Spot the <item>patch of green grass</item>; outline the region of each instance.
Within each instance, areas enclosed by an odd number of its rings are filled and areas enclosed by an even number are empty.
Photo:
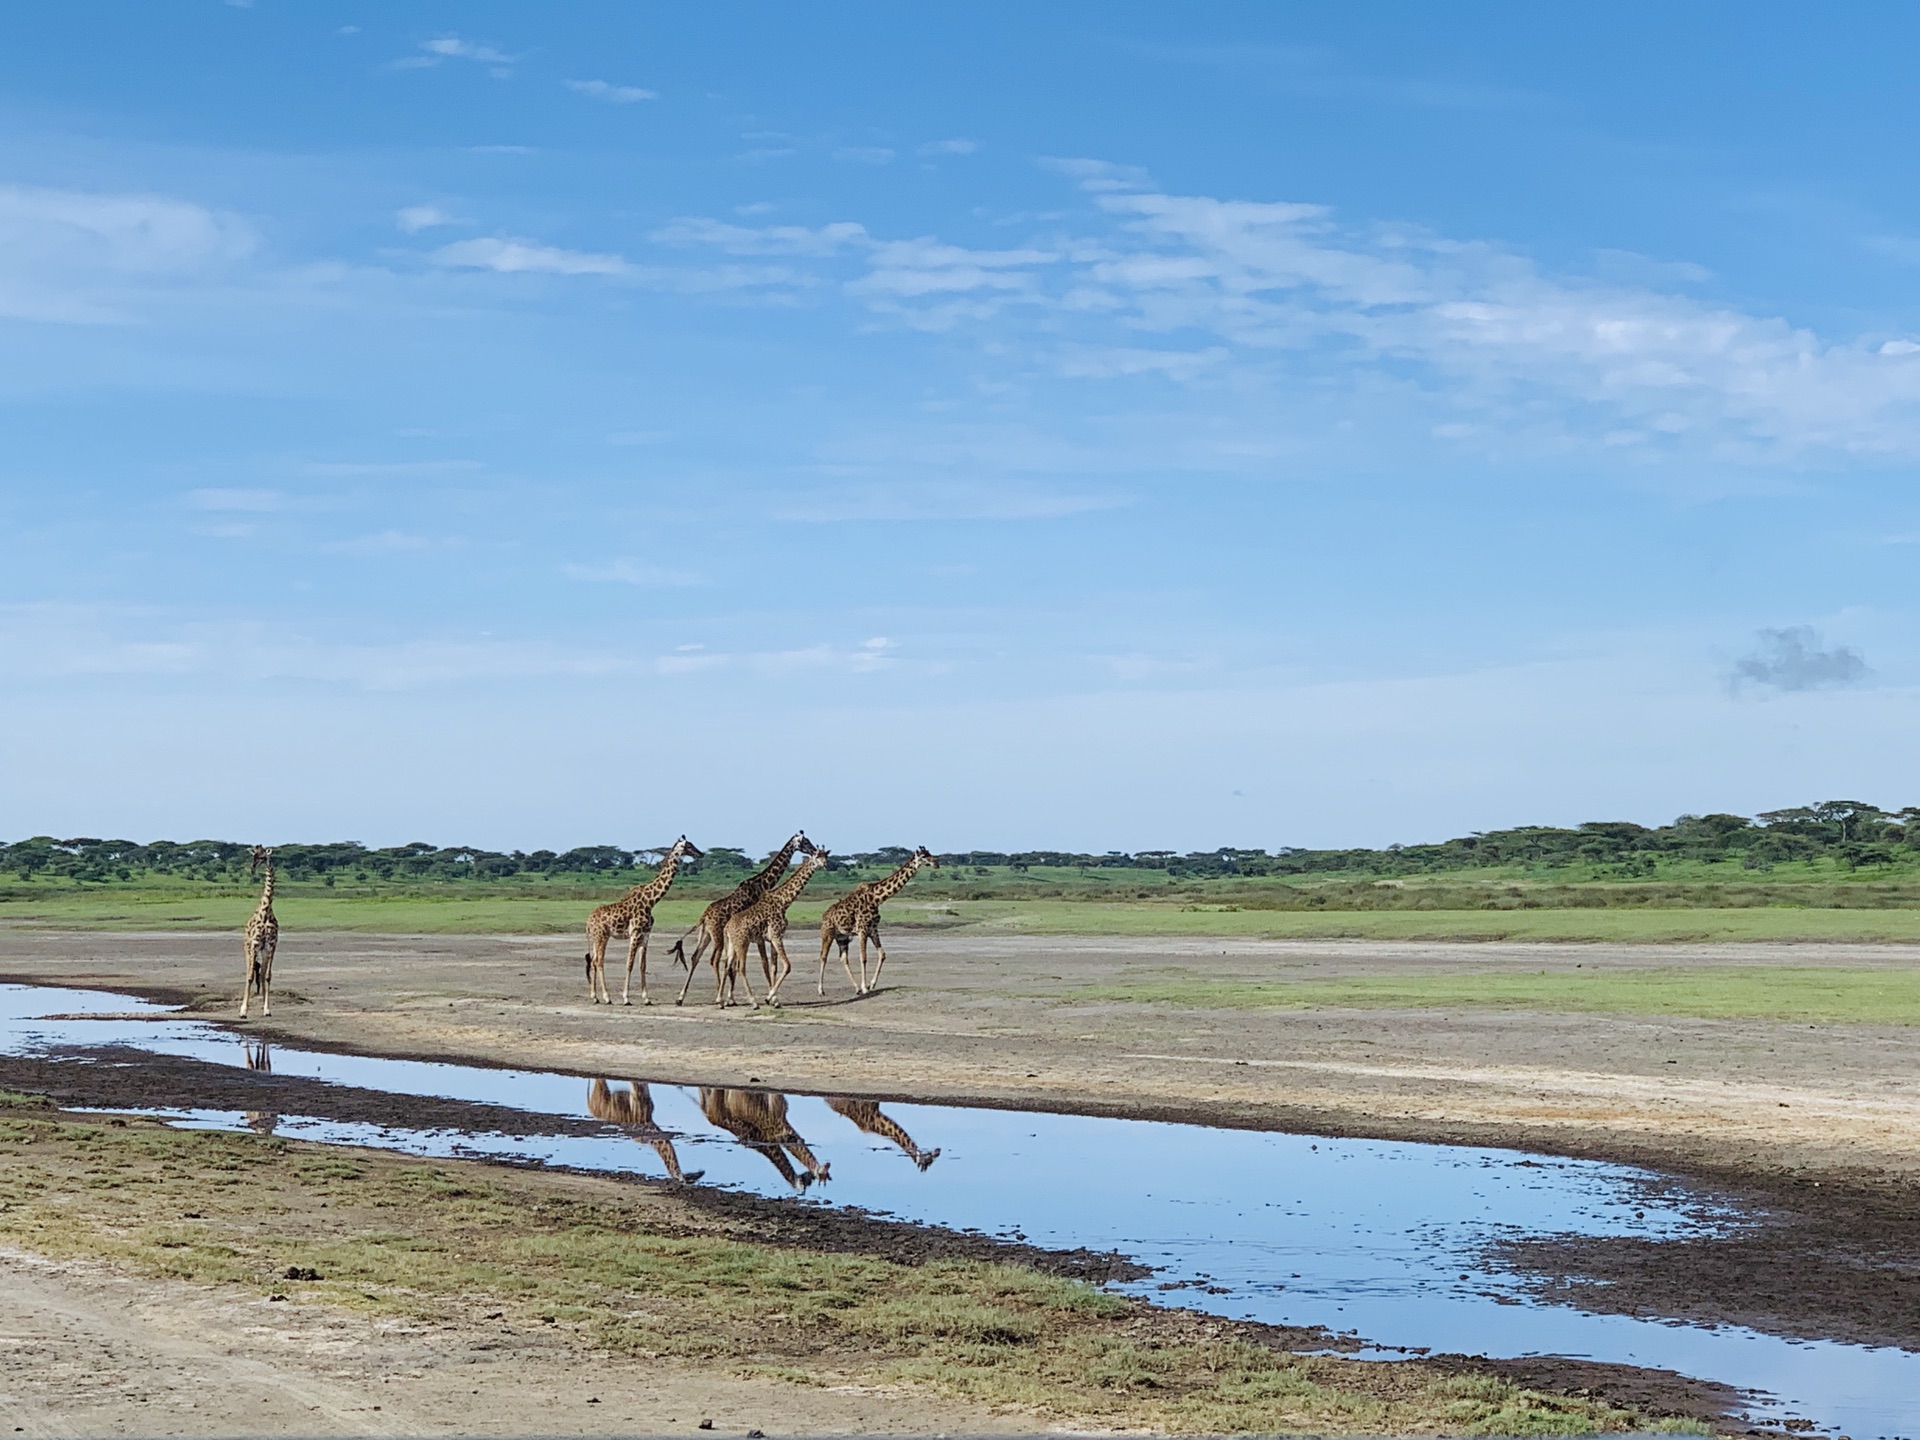
[[[1002,932],[1043,935],[1210,936],[1241,938],[1655,943],[1818,941],[1920,943],[1920,909],[1822,909],[1782,907],[1349,911],[1280,911],[1229,907],[1034,901],[1016,905],[1004,902],[956,902],[942,918],[947,926],[974,925]]]
[[[1231,983],[1201,978],[1175,978],[1075,990],[1072,999],[1171,1004],[1194,1008],[1451,1008],[1496,1007],[1535,1010],[1846,1023],[1920,1024],[1920,965],[1912,969],[1745,966],[1700,966],[1536,971],[1480,970],[1388,977],[1373,976],[1291,982]]]
[[[49,1254],[99,1260],[129,1271],[443,1323],[498,1309],[516,1323],[554,1322],[582,1345],[641,1358],[666,1357],[816,1383],[906,1383],[1074,1423],[1186,1433],[1587,1434],[1644,1427],[1649,1419],[1593,1399],[1547,1397],[1496,1378],[1452,1376],[1419,1361],[1377,1362],[1284,1352],[1232,1322],[1159,1309],[1015,1266],[959,1258],[912,1266],[877,1256],[768,1245],[747,1222],[720,1221],[676,1196],[606,1181],[511,1172],[368,1153],[344,1155],[270,1137],[173,1131],[147,1123],[16,1112],[0,1117],[0,1239]]]
[[[903,900],[886,911],[890,927],[1055,935],[1243,937],[1247,938],[1655,943],[1726,941],[1780,942],[1811,941],[1920,943],[1920,908],[1659,905],[1449,909],[1284,909],[1210,902],[1131,899]],[[396,934],[580,934],[589,910],[607,896],[473,895],[449,885],[442,894],[344,895],[315,888],[282,894],[275,905],[284,928]],[[0,924],[60,929],[239,931],[256,902],[246,895],[194,899],[129,891],[49,889],[45,894],[0,903]],[[663,901],[656,911],[655,949],[662,949],[697,919],[705,899]],[[793,908],[793,928],[805,935],[834,891]]]

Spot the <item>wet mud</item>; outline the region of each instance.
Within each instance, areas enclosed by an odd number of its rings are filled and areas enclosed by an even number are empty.
[[[1715,1176],[1720,1197],[1743,1222],[1731,1233],[1664,1239],[1581,1236],[1536,1237],[1500,1245],[1488,1258],[1524,1279],[1536,1298],[1606,1314],[1745,1327],[1794,1338],[1920,1350],[1920,1198],[1906,1185],[1873,1178],[1838,1179],[1829,1173],[1818,1181],[1783,1175],[1767,1185]]]

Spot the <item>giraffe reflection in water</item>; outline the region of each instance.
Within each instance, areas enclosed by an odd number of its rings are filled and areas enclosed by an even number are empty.
[[[246,1041],[243,1045],[246,1068],[250,1071],[270,1074],[272,1070],[270,1048],[266,1041]],[[249,1129],[264,1135],[270,1135],[275,1132],[280,1117],[276,1112],[249,1110],[244,1113],[244,1122]]]
[[[591,1081],[588,1099],[588,1110],[595,1118],[620,1127],[636,1139],[650,1145],[660,1157],[669,1175],[673,1180],[691,1182],[699,1179],[704,1171],[683,1172],[671,1136],[655,1123],[652,1098],[649,1087],[644,1082],[628,1081],[626,1092],[615,1091],[604,1078]]]
[[[744,1145],[764,1155],[793,1189],[803,1190],[815,1182],[829,1179],[829,1164],[818,1161],[788,1120],[786,1096],[777,1092],[711,1087],[699,1088],[700,1107],[708,1120],[733,1134]],[[802,1168],[797,1172],[788,1158],[789,1152]]]
[[[825,1096],[824,1100],[829,1107],[851,1121],[863,1132],[878,1136],[896,1145],[924,1172],[941,1153],[939,1148],[924,1150],[918,1147],[903,1127],[882,1112],[877,1101],[847,1097]]]

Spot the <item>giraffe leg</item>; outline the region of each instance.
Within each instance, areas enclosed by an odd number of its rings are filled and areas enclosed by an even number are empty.
[[[819,994],[824,997],[824,978],[830,953],[833,945],[834,934],[830,927],[823,925],[821,939],[819,962],[818,987]]]
[[[791,971],[792,965],[785,946],[783,937],[776,935],[772,937],[772,944],[778,958],[779,977],[771,982],[768,994],[768,1003],[778,1006],[777,992]]]
[[[877,988],[880,975],[887,955],[877,924],[870,933],[877,952],[877,959],[872,980],[868,986],[868,993],[873,993]]]
[[[643,1006],[651,1006],[652,1002],[647,989],[647,955],[650,936],[650,930],[641,934],[638,951],[638,958]],[[633,957],[630,952],[628,965],[627,982],[630,987],[632,975]],[[631,1004],[627,991],[623,988],[623,1004]]]
[[[687,977],[682,989],[675,1001],[676,1005],[683,1004],[703,955],[709,950],[708,935],[702,930],[691,956],[687,958]],[[718,970],[717,957],[715,966]]]
[[[270,993],[271,971],[275,945],[270,944],[264,948],[264,954],[260,968],[260,981],[259,988],[263,1018],[270,1017]]]
[[[843,967],[856,996],[864,992],[865,955],[864,942],[862,946],[862,971],[860,979],[856,982],[849,959],[852,938],[851,934],[843,934],[837,938]]]
[[[243,982],[243,993],[240,1005],[239,1018],[243,1019],[247,1018],[250,999],[253,988],[255,965],[255,943],[249,940],[244,945],[245,966]]]
[[[622,1005],[631,1005],[630,992],[632,977],[637,955],[643,953],[648,931],[635,930],[630,932],[622,1001]],[[643,998],[645,994],[645,976],[643,967],[642,972],[642,982]]]

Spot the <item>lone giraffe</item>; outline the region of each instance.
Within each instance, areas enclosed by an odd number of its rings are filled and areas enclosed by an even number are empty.
[[[871,993],[876,986],[887,955],[880,934],[880,907],[908,883],[923,865],[938,868],[938,859],[923,846],[890,875],[878,881],[861,884],[827,908],[822,917],[818,989],[824,995],[824,977],[832,946],[838,945],[843,966],[858,995]],[[849,946],[856,936],[860,942],[861,968],[859,980],[855,981],[848,959]],[[878,959],[870,982],[866,972],[869,939],[878,949]]]
[[[940,1148],[925,1150],[918,1147],[904,1128],[881,1111],[878,1103],[872,1100],[847,1097],[825,1096],[825,1102],[829,1107],[854,1123],[862,1132],[878,1136],[896,1145],[924,1172],[941,1154]]]
[[[723,932],[723,951],[715,1004],[730,1005],[735,984],[745,989],[749,1001],[756,1010],[760,1002],[753,996],[746,968],[748,947],[757,947],[764,965],[772,975],[769,947],[779,957],[780,974],[769,982],[768,1003],[778,1005],[778,988],[792,968],[785,949],[784,937],[788,927],[787,911],[815,873],[829,864],[829,852],[817,847],[781,885],[728,920]]]
[[[799,830],[774,854],[760,871],[749,877],[727,895],[709,905],[694,928],[675,941],[672,953],[687,970],[687,977],[675,1004],[683,1004],[702,957],[710,959],[718,980],[721,965],[724,930],[727,921],[772,890],[785,876],[789,863],[796,852],[813,853],[816,846]],[[685,953],[684,942],[698,933],[699,938],[690,959]]]
[[[802,1137],[794,1130],[788,1118],[785,1096],[776,1092],[710,1087],[702,1087],[699,1092],[701,1109],[710,1121],[733,1134],[742,1144],[765,1155],[792,1188],[803,1190],[813,1182],[829,1180],[830,1164],[818,1161]],[[789,1151],[803,1168],[797,1173],[787,1157]]]
[[[272,906],[275,884],[272,848],[255,846],[251,852],[250,875],[265,867],[265,878],[261,898],[245,928],[243,942],[246,970],[239,1016],[247,1019],[250,1000],[256,992],[260,997],[262,1018],[270,1016],[270,989],[271,969],[279,935],[279,925]]]
[[[670,1177],[675,1180],[691,1183],[703,1175],[705,1171],[683,1172],[671,1136],[655,1122],[650,1088],[643,1082],[629,1081],[626,1092],[613,1091],[606,1079],[596,1078],[590,1084],[588,1107],[590,1114],[596,1118],[619,1127],[652,1147],[661,1158]]]
[[[672,844],[654,878],[629,890],[620,900],[593,909],[586,924],[588,950],[585,957],[590,1003],[612,1003],[604,978],[604,957],[609,939],[622,935],[629,941],[622,1004],[631,1005],[630,990],[636,957],[639,961],[643,1003],[651,1006],[646,984],[646,951],[656,903],[668,892],[683,857],[697,858],[703,853],[683,835]]]

